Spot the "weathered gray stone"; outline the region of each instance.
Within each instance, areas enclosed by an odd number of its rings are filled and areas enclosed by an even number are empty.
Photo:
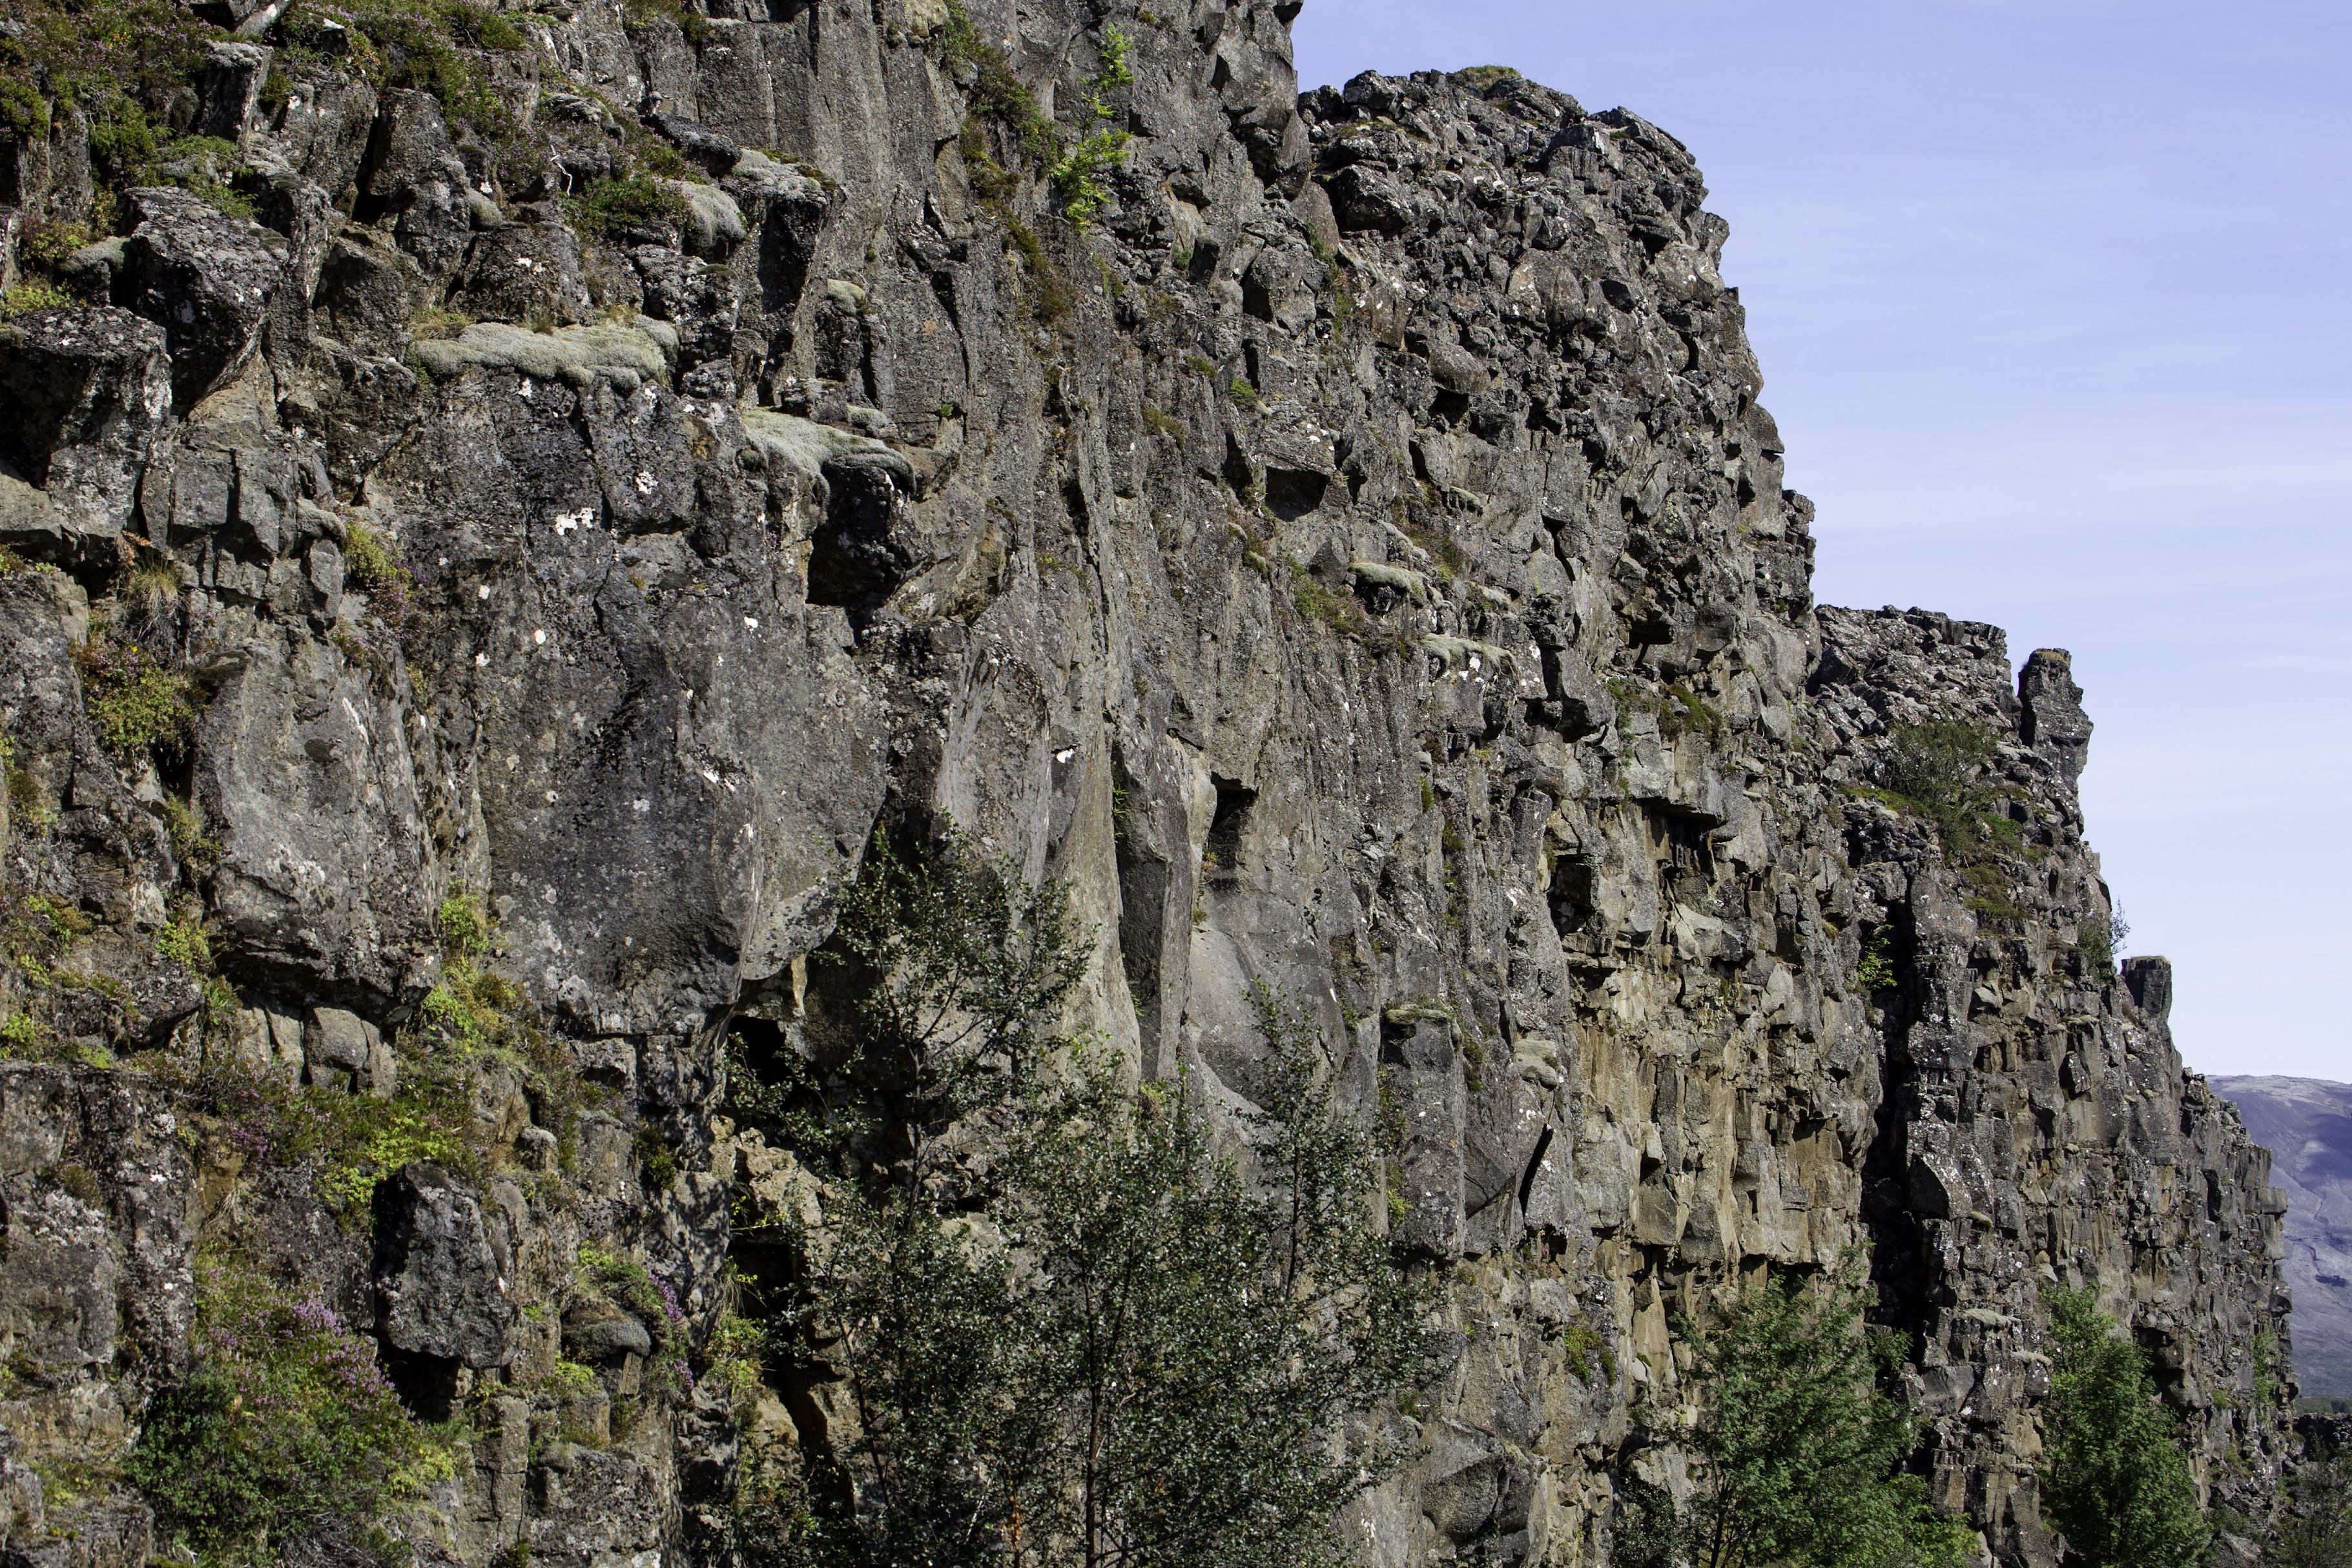
[[[404,1352],[483,1369],[503,1365],[511,1356],[509,1338],[515,1313],[476,1198],[429,1161],[407,1165],[380,1184],[374,1197],[375,1251],[373,1274],[380,1334],[387,1344]]]
[[[257,331],[285,273],[284,242],[252,220],[226,215],[185,192],[168,188],[139,188],[123,197],[136,225],[124,245],[122,268],[113,285],[116,298],[135,312],[163,325],[172,355],[171,382],[174,405],[188,410],[243,368],[257,345]]]
[[[0,324],[0,392],[13,412],[0,430],[0,458],[26,482],[46,493],[37,510],[29,499],[0,515],[13,546],[46,555],[89,538],[110,539],[120,534],[136,500],[140,472],[173,403],[173,367],[164,330],[121,310],[62,308],[34,311]]]
[[[2266,1157],[2170,1051],[2164,969],[2098,973],[2082,935],[2112,915],[2074,792],[2091,731],[2063,654],[2037,653],[2015,681],[1998,632],[1940,616],[1816,608],[1811,505],[1791,492],[1696,167],[1657,127],[1498,72],[1377,77],[1297,96],[1283,2],[1231,0],[1162,27],[1133,9],[974,2],[971,20],[1068,129],[1110,19],[1134,39],[1116,121],[1138,134],[1083,239],[1034,163],[998,144],[1002,177],[966,159],[976,77],[939,56],[936,0],[832,7],[710,4],[692,29],[583,5],[505,13],[532,41],[483,68],[525,138],[485,137],[468,105],[360,83],[318,31],[265,118],[240,55],[175,102],[241,127],[268,232],[159,191],[133,195],[138,233],[89,254],[73,283],[142,309],[33,315],[6,327],[0,372],[32,392],[0,494],[11,536],[89,577],[0,576],[0,699],[19,772],[0,839],[9,879],[89,919],[67,958],[121,985],[38,997],[0,969],[0,1003],[48,1008],[79,1047],[165,1047],[184,1064],[388,1090],[454,1041],[447,984],[481,984],[507,1010],[454,1112],[488,1169],[478,1192],[425,1164],[383,1181],[362,1244],[310,1169],[209,1139],[201,1182],[131,1071],[0,1065],[0,1193],[61,1238],[24,1289],[88,1420],[38,1456],[87,1461],[184,1359],[195,1221],[254,1240],[270,1277],[366,1325],[418,1410],[478,1409],[475,1454],[399,1524],[422,1559],[480,1568],[516,1544],[589,1568],[720,1559],[738,1469],[735,1411],[655,1353],[703,1334],[724,1299],[730,1205],[746,1194],[821,1224],[823,1191],[797,1158],[715,1117],[718,1044],[740,1011],[795,1027],[839,897],[877,824],[952,823],[1068,889],[1091,952],[1066,1024],[1237,1109],[1257,1081],[1254,984],[1283,986],[1315,1008],[1348,1101],[1381,1128],[1396,1237],[1449,1280],[1450,1371],[1415,1399],[1405,1468],[1348,1512],[1387,1564],[1600,1561],[1628,1478],[1685,1488],[1692,1401],[1675,1325],[1759,1265],[1813,1270],[1868,1249],[1939,1497],[1968,1510],[2002,1568],[2053,1564],[2032,1465],[2047,1373],[2042,1285],[2082,1283],[2148,1343],[2216,1496],[2258,1517],[2287,1450],[2283,1373],[2256,1384],[2254,1347],[2289,1343]],[[205,700],[186,756],[116,756],[95,739],[77,660],[131,504],[183,587],[113,626],[197,681]],[[1958,847],[1884,795],[1892,726],[1953,717],[1983,728],[2001,828]],[[725,184],[684,185],[688,219],[596,233],[571,200],[647,153],[631,113]],[[823,1382],[760,1394],[742,1441],[771,1453],[837,1440],[845,1411]],[[156,957],[156,926],[196,902],[236,1008],[198,1013],[199,980]],[[7,158],[42,216],[74,199],[70,147],[58,139]],[[68,1301],[105,1285],[135,1356],[100,1361]],[[603,1300],[618,1258],[670,1289],[681,1318]],[[437,913],[460,890],[495,927],[486,950],[460,951]],[[100,1205],[41,1173],[62,1161],[91,1171]]]

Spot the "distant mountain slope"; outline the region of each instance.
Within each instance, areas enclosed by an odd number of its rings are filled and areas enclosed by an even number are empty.
[[[2296,1370],[2305,1395],[2352,1396],[2352,1084],[2281,1077],[2212,1077],[2212,1089],[2236,1105],[2249,1131],[2273,1152],[2273,1181],[2288,1191],[2291,1205],[2284,1225],[2288,1250],[2284,1268],[2294,1293],[2294,1327]]]

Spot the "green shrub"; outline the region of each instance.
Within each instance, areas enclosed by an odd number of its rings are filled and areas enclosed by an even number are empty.
[[[1945,717],[1893,727],[1884,774],[1884,796],[1932,824],[1948,857],[1963,864],[1978,861],[1990,848],[2015,848],[2020,841],[2019,826],[2001,809],[2003,798],[1985,776],[1999,756],[1999,741],[1990,728],[1958,718]]]
[[[1202,1095],[1187,1082],[1128,1092],[1113,1062],[1082,1055],[1071,1077],[1002,1105],[1013,1123],[994,1191],[981,1215],[942,1206],[923,1189],[828,1199],[824,1253],[803,1324],[825,1327],[865,1420],[850,1449],[812,1456],[822,1478],[800,1513],[781,1510],[758,1553],[772,1560],[849,1565],[952,1561],[970,1539],[1067,1542],[1072,1562],[1320,1563],[1333,1510],[1385,1475],[1397,1457],[1365,1428],[1363,1415],[1431,1368],[1422,1330],[1433,1289],[1401,1270],[1371,1225],[1380,1169],[1362,1131],[1331,1103],[1328,1058],[1306,1014],[1260,993],[1267,1056],[1241,1130],[1257,1180],[1218,1150]],[[847,1480],[874,1506],[846,1509]]]
[[[1864,1324],[1865,1287],[1831,1276],[1810,1287],[1785,1279],[1752,1286],[1705,1323],[1683,1325],[1695,1354],[1691,1380],[1704,1412],[1688,1445],[1698,1464],[1688,1513],[1643,1523],[1650,1537],[1678,1541],[1694,1568],[1736,1568],[1794,1562],[1826,1568],[1877,1568],[1895,1563],[1934,1568],[1964,1561],[1973,1532],[1931,1506],[1924,1481],[1900,1468],[1916,1436],[1911,1420],[1876,1384],[1901,1360],[1899,1342]]]
[[[2263,1551],[2262,1561],[2284,1568],[2352,1568],[2352,1475],[2342,1458],[2332,1456],[2318,1463],[2305,1461],[2290,1484],[2285,1506]]]
[[[451,117],[469,123],[491,142],[503,144],[512,139],[516,131],[510,111],[491,87],[481,65],[463,52],[472,39],[487,49],[518,48],[529,41],[504,18],[483,8],[456,4],[435,10],[381,1],[376,5],[352,7],[357,34],[350,62],[358,73],[380,88],[407,88],[430,93]]]
[[[947,0],[948,23],[936,34],[944,61],[952,68],[969,66],[976,74],[971,92],[976,111],[1006,131],[1027,155],[1042,163],[1054,157],[1054,127],[1019,80],[1005,55],[979,32],[960,0]]]
[[[179,1103],[252,1165],[288,1170],[314,1163],[314,1184],[320,1197],[346,1226],[363,1231],[372,1224],[372,1200],[377,1182],[412,1160],[432,1160],[471,1178],[485,1173],[489,1152],[470,1147],[465,1135],[471,1119],[461,1073],[418,1071],[404,1075],[397,1096],[354,1095],[333,1088],[289,1085],[282,1079],[217,1061],[168,1079]]]
[[[81,676],[86,707],[105,747],[123,758],[155,748],[173,752],[184,750],[192,738],[197,710],[196,688],[185,675],[160,663],[135,643],[120,643],[102,636],[92,636],[75,655]]]
[[[1245,379],[1236,378],[1228,388],[1231,400],[1238,406],[1248,412],[1256,413],[1263,410],[1263,398],[1257,388]]]
[[[72,296],[51,285],[40,283],[21,283],[0,293],[0,317],[11,317],[41,310],[70,306],[77,302]]]
[[[2078,924],[2074,950],[2079,956],[2084,978],[2103,985],[2112,980],[2116,972],[2116,931],[2119,926],[2126,932],[2129,927],[2116,916],[2107,915],[2095,910],[2084,915]]]
[[[452,1453],[408,1415],[378,1364],[373,1342],[344,1326],[318,1293],[299,1298],[218,1254],[199,1258],[192,1370],[184,1381],[154,1398],[124,1474],[155,1506],[161,1533],[214,1563],[267,1563],[275,1542],[334,1521],[377,1517],[455,1470]]]
[[[1218,1143],[1202,1096],[1189,1083],[1127,1090],[1113,1063],[1048,1032],[1090,949],[1057,885],[1028,889],[1008,867],[956,837],[915,852],[877,842],[844,905],[837,953],[811,971],[805,1049],[779,1050],[767,1082],[734,1041],[725,1087],[730,1113],[776,1134],[826,1186],[821,1220],[791,1199],[752,1210],[736,1234],[785,1238],[794,1265],[759,1345],[767,1357],[804,1356],[814,1338],[863,1415],[851,1442],[803,1450],[800,1468],[749,1467],[737,1525],[753,1562],[849,1566],[963,1560],[971,1542],[1010,1542],[1016,1556],[1064,1541],[1076,1561],[1319,1562],[1332,1508],[1382,1476],[1392,1458],[1356,1418],[1425,1369],[1420,1326],[1433,1298],[1374,1232],[1382,1168],[1362,1131],[1331,1103],[1329,1065],[1308,1017],[1265,993],[1257,998],[1267,1058],[1236,1131],[1255,1180]]]
[[[524,33],[497,11],[486,6],[453,2],[440,6],[440,16],[453,42],[464,46],[502,52],[517,51],[528,47],[530,40]]]
[[[688,215],[686,199],[670,183],[645,174],[633,174],[625,177],[600,179],[590,183],[569,205],[575,223],[587,231],[603,236],[615,236],[630,229],[668,227],[682,224]]]
[[[2053,1289],[2045,1293],[2056,1350],[2049,1399],[2042,1411],[2043,1455],[2041,1470],[2043,1517],[2067,1538],[2070,1561],[2092,1568],[2189,1568],[2200,1560],[2208,1537],[2178,1419],[2158,1398],[2140,1349],[2119,1335],[2087,1291]]]
[[[1865,945],[1858,966],[1857,982],[1865,994],[1892,988],[1899,983],[1891,948],[1895,933],[1892,924],[1880,926],[1874,931]]]
[[[490,921],[479,902],[461,889],[454,890],[439,904],[437,921],[445,952],[462,957],[476,958],[488,952]]]
[[[1063,203],[1064,216],[1082,232],[1110,197],[1104,177],[1123,161],[1133,136],[1109,125],[1116,113],[1107,96],[1136,80],[1129,60],[1131,41],[1121,28],[1114,25],[1103,28],[1099,44],[1101,61],[1099,69],[1084,86],[1085,110],[1079,137],[1064,151],[1049,170],[1049,177]]]
[[[842,1020],[856,1055],[845,1068],[856,1091],[908,1132],[919,1164],[927,1137],[1019,1085],[1053,1042],[1048,1030],[1086,963],[1061,884],[1033,888],[1013,868],[959,835],[902,855],[879,835],[870,843],[858,879],[844,896],[837,923],[839,946],[821,954],[821,966],[851,993]],[[812,1126],[803,1134],[824,1142]]]
[[[0,122],[27,137],[40,137],[68,109],[79,109],[88,126],[100,209],[111,209],[111,191],[156,182],[154,165],[159,142],[169,136],[150,127],[142,104],[161,104],[202,70],[207,41],[217,35],[186,6],[165,0],[111,0],[106,5],[76,4],[74,0],[16,0],[9,9],[10,33],[0,40]]]

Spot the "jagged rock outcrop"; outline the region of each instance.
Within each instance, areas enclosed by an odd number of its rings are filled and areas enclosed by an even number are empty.
[[[715,0],[681,11],[506,12],[519,46],[473,50],[509,118],[352,74],[324,44],[289,58],[284,95],[253,94],[242,54],[206,66],[202,111],[235,120],[257,220],[146,186],[126,194],[129,236],[72,274],[111,303],[24,317],[0,333],[0,384],[52,389],[2,477],[7,543],[41,565],[0,578],[9,767],[12,1042],[0,1095],[152,1130],[156,1169],[93,1152],[94,1200],[28,1116],[5,1115],[9,1333],[47,1358],[0,1405],[26,1450],[114,1460],[188,1354],[198,1238],[216,1239],[377,1345],[413,1408],[472,1413],[465,1457],[400,1527],[421,1552],[478,1567],[527,1538],[534,1561],[717,1560],[740,1447],[818,1440],[803,1390],[730,1394],[688,1376],[719,1317],[732,1181],[789,1184],[786,1159],[715,1121],[720,1041],[737,1021],[791,1030],[813,952],[877,820],[955,821],[1031,874],[1063,877],[1097,942],[1074,1014],[1152,1077],[1190,1065],[1230,1090],[1253,1059],[1252,984],[1307,997],[1336,1041],[1352,1104],[1399,1106],[1397,1238],[1452,1275],[1452,1369],[1405,1426],[1411,1462],[1341,1521],[1369,1562],[1601,1563],[1628,1479],[1676,1484],[1686,1401],[1672,1323],[1740,1274],[1873,1254],[1885,1317],[1917,1336],[1905,1386],[1929,1426],[1935,1485],[2007,1565],[2054,1562],[2032,1483],[2047,1283],[2087,1285],[2156,1353],[2215,1500],[2253,1516],[2284,1454],[2286,1309],[2267,1158],[2171,1051],[2158,966],[2116,975],[2081,932],[2108,909],[2074,790],[2090,733],[2063,655],[2036,654],[2015,686],[1998,632],[1938,616],[1815,610],[1811,505],[1793,493],[1690,153],[1652,124],[1491,69],[1295,92],[1285,0],[1180,0],[1174,8],[885,0],[755,9]],[[1045,112],[1085,101],[1113,24],[1132,42],[1114,112],[1134,137],[1081,227],[990,81],[1009,68]],[[1900,727],[1934,721],[1982,736],[2005,829],[1963,849],[1888,790]],[[383,1100],[383,1141],[305,1152],[239,1096],[249,1080],[308,1105]],[[185,718],[150,735],[121,699],[178,679]],[[125,1302],[131,1352],[92,1348],[103,1293]],[[53,180],[26,207],[53,220],[79,198]]]

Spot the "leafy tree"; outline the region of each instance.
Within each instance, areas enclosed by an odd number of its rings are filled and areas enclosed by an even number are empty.
[[[1912,1420],[1875,1384],[1901,1355],[1898,1342],[1864,1323],[1864,1290],[1854,1281],[1827,1278],[1810,1289],[1788,1279],[1756,1285],[1692,1334],[1696,1379],[1705,1412],[1691,1442],[1700,1475],[1689,1513],[1680,1525],[1681,1545],[1695,1568],[1759,1568],[1762,1564],[1803,1563],[1826,1568],[1939,1567],[1958,1563],[1973,1541],[1969,1530],[1932,1507],[1922,1479],[1899,1468],[1916,1441]]]
[[[977,1111],[1008,1102],[1027,1087],[1031,1067],[1059,1043],[1053,1031],[1066,994],[1085,970],[1086,953],[1063,887],[1053,881],[1034,888],[962,836],[950,835],[940,845],[903,856],[877,834],[857,880],[845,895],[837,925],[839,949],[822,955],[839,1004],[815,1043],[831,1068],[804,1074],[803,1102],[819,1114],[801,1117],[791,1129],[794,1140],[835,1161],[855,1152],[897,1169],[909,1188],[937,1169],[929,1141]]]
[[[1329,1559],[1331,1511],[1381,1475],[1389,1458],[1364,1416],[1422,1370],[1430,1288],[1401,1272],[1377,1229],[1379,1167],[1363,1131],[1333,1103],[1328,1061],[1307,1017],[1270,994],[1258,997],[1267,1056],[1246,1108],[1223,1135],[1193,1082],[1128,1089],[1115,1060],[1045,1032],[1076,972],[1077,934],[1055,887],[1028,891],[961,840],[916,857],[878,857],[843,921],[854,986],[830,1066],[777,1089],[730,1090],[829,1176],[820,1219],[776,1220],[796,1235],[800,1376],[834,1384],[855,1415],[804,1457],[800,1477],[752,1477],[745,1545],[754,1562],[834,1565],[1068,1564],[1201,1568]],[[930,892],[960,888],[970,902],[947,910]]]
[[[1252,1172],[1217,1152],[1202,1098],[1186,1080],[1139,1098],[1120,1095],[1106,1064],[1097,1064],[1038,1106],[1014,1151],[1004,1219],[1007,1245],[1036,1261],[1038,1321],[1022,1395],[1037,1403],[1044,1470],[1034,1491],[1025,1561],[1189,1565],[1319,1563],[1331,1554],[1330,1515],[1384,1468],[1389,1458],[1372,1436],[1347,1431],[1381,1399],[1423,1373],[1429,1290],[1396,1268],[1386,1238],[1374,1230],[1378,1168],[1364,1131],[1332,1104],[1328,1062],[1311,1021],[1293,1005],[1262,991],[1255,999],[1268,1053],[1239,1121]]]
[[[2342,1458],[2332,1455],[2321,1462],[2305,1466],[2291,1487],[2285,1512],[2281,1517],[2263,1552],[2263,1560],[2288,1568],[2352,1568],[2352,1475]]]
[[[2067,1562],[2089,1568],[2186,1568],[2199,1562],[2209,1535],[2175,1417],[2156,1396],[2141,1350],[2119,1336],[2088,1291],[2055,1289],[2047,1293],[2057,1351],[2043,1421],[2042,1512],[2067,1540]]]

